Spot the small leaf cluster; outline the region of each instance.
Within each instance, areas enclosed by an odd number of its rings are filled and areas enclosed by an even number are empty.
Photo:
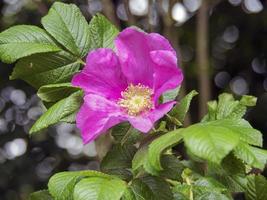
[[[7,63],[11,63],[16,62],[14,70],[10,77],[12,79],[22,79],[38,90],[37,94],[45,104],[47,110],[35,124],[31,129],[29,133],[35,133],[50,126],[59,122],[65,122],[74,123],[76,114],[80,107],[82,100],[83,92],[77,88],[71,86],[70,81],[74,74],[80,71],[84,64],[84,59],[88,52],[94,49],[103,47],[110,48],[114,47],[113,41],[119,32],[116,27],[109,22],[105,17],[99,14],[93,17],[89,24],[87,22],[77,6],[73,4],[67,4],[55,2],[47,14],[41,20],[44,30],[36,26],[26,25],[20,25],[14,26],[0,33],[0,60]]]
[[[256,98],[252,96],[243,96],[240,100],[236,100],[231,94],[224,93],[215,101],[208,102],[208,112],[199,123],[185,127],[184,123],[192,98],[197,95],[197,91],[193,91],[181,99],[177,104],[155,127],[149,134],[145,135],[134,129],[127,123],[120,124],[111,130],[111,134],[114,140],[112,147],[101,162],[101,172],[88,170],[71,172],[60,172],[51,177],[48,184],[48,189],[33,193],[28,199],[33,200],[158,200],[232,200],[237,193],[244,193],[247,200],[265,200],[267,195],[267,181],[263,176],[254,173],[255,169],[264,170],[267,159],[267,151],[262,149],[262,135],[243,118],[248,108],[256,104]],[[18,78],[24,80],[38,90],[37,94],[45,104],[47,110],[32,127],[30,132],[35,133],[59,122],[75,123],[75,116],[82,102],[83,92],[70,84],[71,77],[82,69],[86,54],[97,47],[114,48],[114,39],[119,32],[105,17],[99,14],[93,17],[89,25],[76,5],[56,2],[42,19],[43,29],[35,26],[27,25],[20,25],[9,28],[0,34],[0,58],[3,62],[10,63],[16,62],[14,70],[10,78],[14,79]],[[167,101],[175,99],[179,91],[178,88],[163,95],[162,100]]]

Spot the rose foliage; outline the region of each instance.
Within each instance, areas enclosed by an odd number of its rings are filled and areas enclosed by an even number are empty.
[[[267,151],[262,149],[262,135],[243,118],[248,107],[256,105],[256,98],[252,96],[243,96],[238,100],[226,93],[219,95],[218,100],[207,102],[208,112],[200,122],[186,127],[183,124],[192,99],[198,93],[194,90],[176,102],[183,75],[177,63],[176,53],[165,38],[155,33],[148,34],[135,27],[127,28],[121,32],[103,16],[97,13],[88,24],[76,5],[56,2],[42,19],[43,29],[35,26],[27,25],[14,26],[0,33],[0,59],[7,63],[16,63],[10,79],[22,79],[38,90],[38,95],[48,110],[36,121],[30,131],[31,136],[58,122],[76,123],[81,132],[84,143],[90,142],[103,134],[112,134],[113,145],[101,162],[101,171],[82,171],[60,172],[50,178],[47,189],[33,193],[28,199],[33,200],[170,200],[232,200],[237,193],[243,193],[247,200],[265,200],[267,195],[267,181],[263,176],[254,172],[259,172],[265,168],[267,157]]]

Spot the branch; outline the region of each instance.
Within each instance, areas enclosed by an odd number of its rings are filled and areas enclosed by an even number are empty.
[[[199,117],[202,118],[207,111],[207,107],[206,104],[211,97],[211,90],[209,72],[209,66],[208,45],[208,27],[209,11],[208,4],[206,0],[204,0],[199,10],[198,9],[197,18],[197,29],[196,33],[197,33],[196,37],[197,43],[197,51],[196,49],[197,57],[198,77],[199,91],[200,95],[199,96]]]
[[[136,20],[134,16],[131,14],[129,6],[129,0],[123,0],[124,7],[127,15],[129,25],[135,25],[136,24]]]
[[[115,9],[116,11],[116,9],[112,1],[110,0],[101,0],[103,7],[103,12],[104,14],[115,26],[119,28],[120,26],[119,19],[117,17]]]

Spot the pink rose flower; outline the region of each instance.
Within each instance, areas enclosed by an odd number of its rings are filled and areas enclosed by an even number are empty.
[[[170,111],[176,102],[172,101],[160,104],[159,97],[166,91],[175,88],[181,84],[183,77],[181,70],[177,65],[177,59],[175,51],[171,46],[167,39],[160,35],[155,33],[148,34],[133,28],[127,28],[118,35],[115,41],[116,53],[112,49],[104,48],[96,49],[88,54],[85,68],[73,77],[72,84],[83,89],[85,93],[84,102],[76,118],[77,126],[81,131],[84,144],[93,140],[113,126],[122,122],[127,121],[135,128],[145,133],[151,130],[155,122],[161,118]]]

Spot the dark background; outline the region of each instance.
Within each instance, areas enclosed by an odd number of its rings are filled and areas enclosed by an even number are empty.
[[[187,123],[198,121],[205,111],[204,103],[208,99],[215,99],[220,92],[230,92],[238,98],[242,95],[255,95],[258,99],[257,107],[249,110],[246,117],[256,129],[261,130],[266,142],[267,122],[267,30],[267,0],[201,0],[169,0],[68,0],[62,2],[74,3],[79,6],[88,21],[96,12],[101,12],[105,15],[120,29],[133,25],[138,26],[150,32],[158,32],[166,36],[177,50],[180,62],[186,76],[182,91],[182,95],[193,89],[200,91],[199,97],[194,100]],[[25,199],[30,192],[44,188],[50,176],[57,171],[87,169],[98,169],[98,164],[95,160],[96,153],[94,143],[83,146],[77,130],[73,125],[60,124],[36,136],[29,138],[28,133],[29,128],[42,112],[43,108],[35,94],[36,91],[24,82],[19,80],[9,82],[8,78],[12,71],[13,65],[0,64],[0,200],[7,200]],[[46,14],[54,0],[0,0],[0,31],[16,24],[31,24],[40,26],[40,18]]]

